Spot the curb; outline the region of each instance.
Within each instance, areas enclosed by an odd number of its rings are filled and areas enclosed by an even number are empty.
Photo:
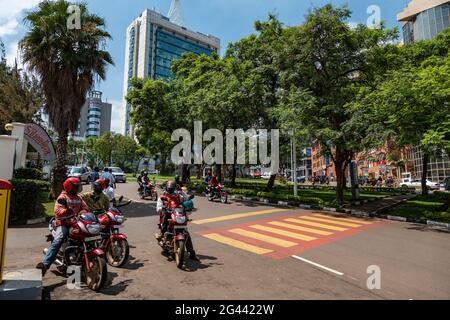
[[[26,222],[27,225],[39,224],[45,222],[46,222],[46,217],[39,217],[41,218],[30,219],[29,218]]]

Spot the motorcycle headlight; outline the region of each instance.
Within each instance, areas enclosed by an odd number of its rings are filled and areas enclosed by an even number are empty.
[[[124,221],[124,216],[122,215],[117,215],[116,217],[115,215],[115,220],[117,223],[122,224]]]
[[[96,234],[100,233],[100,225],[98,224],[90,224],[86,226],[87,229],[90,234]]]
[[[184,224],[186,221],[186,216],[176,216],[176,218],[175,219],[178,224]]]

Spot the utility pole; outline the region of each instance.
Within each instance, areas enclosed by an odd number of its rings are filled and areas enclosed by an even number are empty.
[[[297,196],[298,194],[298,188],[297,173],[296,168],[297,164],[296,157],[296,142],[295,135],[293,130],[290,131],[291,135],[291,171],[293,179],[294,189],[294,196]]]

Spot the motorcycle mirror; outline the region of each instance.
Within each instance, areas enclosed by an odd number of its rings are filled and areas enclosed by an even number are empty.
[[[67,200],[62,198],[58,199],[57,202],[61,205],[62,205],[66,207],[68,206]]]

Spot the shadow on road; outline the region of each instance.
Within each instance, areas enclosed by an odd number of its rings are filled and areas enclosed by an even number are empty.
[[[43,286],[42,289],[42,300],[51,300],[51,294],[55,289],[66,285],[67,284],[67,280],[65,279],[61,281],[61,282],[47,286]]]
[[[443,233],[450,234],[450,230],[441,228],[439,227],[432,227],[429,225],[428,225],[415,224],[406,228],[409,230],[413,230],[425,232],[430,232]]]
[[[128,263],[124,266],[123,265],[122,269],[131,270],[136,270],[144,266],[144,262],[149,260],[143,260],[143,261],[134,257],[130,255]]]
[[[124,213],[125,217],[145,217],[157,215],[156,210],[156,203],[153,202],[145,203],[132,202],[132,203],[125,207],[119,209]]]
[[[115,296],[126,290],[129,284],[133,282],[133,280],[131,279],[127,279],[117,283],[117,284],[112,285],[112,280],[118,276],[118,274],[114,272],[108,272],[108,278],[107,283],[106,283],[104,288],[100,290],[100,293],[107,295],[110,295]]]
[[[204,261],[212,261],[217,260],[217,258],[212,256],[201,255],[197,255],[198,257],[201,261],[199,264],[199,262],[188,259],[185,260],[183,271],[190,272],[194,272],[198,270],[199,269],[204,269],[217,265],[222,265],[222,263],[210,262],[205,263]]]

